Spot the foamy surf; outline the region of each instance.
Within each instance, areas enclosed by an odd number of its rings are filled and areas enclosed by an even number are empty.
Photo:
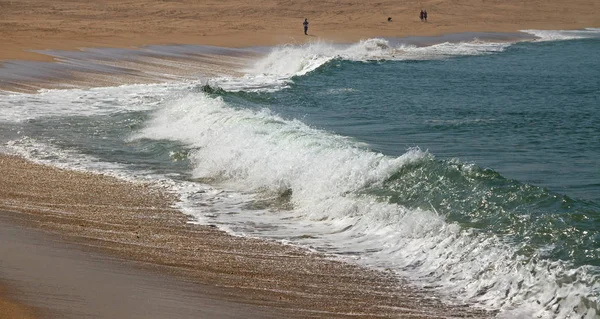
[[[0,115],[0,121],[19,122],[46,117],[59,116],[96,116],[131,111],[148,111],[156,108],[165,96],[172,93],[182,84],[142,84],[116,87],[109,87],[85,89],[51,90],[43,89],[34,94],[28,93],[13,93],[7,94],[0,99],[0,107],[2,111]]]

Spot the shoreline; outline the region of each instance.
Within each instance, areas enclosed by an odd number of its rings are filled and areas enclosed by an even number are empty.
[[[316,253],[311,253],[300,248],[262,240],[231,236],[212,227],[189,224],[187,216],[171,207],[174,198],[150,185],[131,184],[111,177],[65,170],[33,163],[19,157],[0,154],[0,174],[4,177],[0,182],[0,211],[13,212],[17,222],[34,230],[59,235],[65,241],[82,247],[83,251],[97,252],[135,262],[141,268],[188,280],[196,284],[212,287],[216,299],[257,306],[286,313],[286,317],[312,318],[378,317],[411,316],[417,318],[460,317],[487,317],[487,312],[461,305],[450,306],[443,303],[431,293],[413,288],[388,274],[332,260]]]
[[[237,48],[263,45],[270,46],[286,43],[304,43],[317,38],[335,42],[355,42],[361,39],[377,37],[438,36],[443,34],[467,32],[517,32],[525,29],[558,30],[600,26],[600,4],[592,0],[534,0],[524,4],[521,0],[487,1],[469,0],[460,2],[428,0],[410,0],[400,3],[390,0],[381,0],[374,4],[348,1],[323,1],[317,6],[302,2],[259,0],[249,3],[239,0],[232,0],[225,3],[199,3],[191,0],[173,1],[133,0],[125,3],[113,0],[95,4],[84,1],[55,1],[51,4],[38,0],[0,2],[0,19],[3,23],[0,32],[0,61],[15,60],[52,61],[51,57],[38,54],[36,50],[72,50],[88,47],[136,48],[144,45],[169,44],[198,44]],[[429,12],[429,21],[425,23],[419,21],[418,13],[422,8]],[[308,37],[302,34],[302,20],[309,19]]]
[[[40,89],[61,89],[102,87],[129,84],[153,84],[181,80],[209,80],[216,77],[229,76],[244,76],[242,70],[267,53],[272,47],[259,47],[233,48],[202,45],[192,45],[177,44],[173,45],[149,45],[134,49],[110,48],[87,48],[76,51],[46,50],[38,52],[52,58],[53,62],[27,61],[9,61],[0,67],[0,91],[32,93]],[[535,40],[536,36],[523,32],[513,33],[491,32],[465,32],[433,36],[417,36],[397,38],[382,38],[390,43],[391,49],[401,45],[428,46],[447,42],[452,43],[476,41],[495,43],[527,41]],[[333,45],[351,45],[354,43],[344,43],[322,42]]]

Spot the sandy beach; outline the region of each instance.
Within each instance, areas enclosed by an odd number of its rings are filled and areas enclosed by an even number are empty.
[[[49,61],[51,57],[30,52],[34,50],[69,50],[87,47],[135,47],[152,44],[199,44],[234,47],[296,43],[319,39],[341,42],[352,42],[366,37],[393,36],[436,35],[472,31],[515,32],[525,29],[546,29],[553,30],[600,26],[600,3],[592,0],[554,0],[510,1],[467,0],[463,1],[411,0],[401,2],[388,0],[374,1],[344,1],[332,0],[315,2],[307,1],[269,0],[245,1],[238,0],[220,1],[153,1],[145,0],[89,2],[85,1],[53,1],[27,0],[17,1],[3,0],[0,4],[0,60],[34,60]],[[428,23],[419,22],[419,12],[422,8],[429,12]],[[305,17],[309,19],[309,36],[304,36],[301,25]]]
[[[377,272],[346,264],[293,247],[260,240],[230,236],[213,227],[192,225],[185,215],[173,208],[176,197],[150,185],[132,184],[106,176],[68,171],[32,163],[19,157],[0,155],[0,265],[0,318],[57,318],[86,316],[131,318],[148,316],[143,307],[151,301],[167,310],[156,313],[156,318],[173,317],[190,318],[202,313],[202,318],[347,318],[404,317],[409,318],[487,317],[492,315],[463,305],[446,306],[427,291],[418,291],[385,272]],[[81,1],[0,0],[0,62],[0,70],[15,60],[51,62],[56,60],[44,50],[79,50],[85,48],[135,48],[156,44],[196,44],[238,48],[313,41],[352,42],[371,37],[429,36],[465,32],[515,32],[526,29],[575,29],[600,26],[600,2],[594,0],[502,1],[491,0],[325,1],[258,0],[254,1],[155,1],[143,0],[91,2]],[[144,295],[144,302],[131,301],[120,307],[106,306],[116,297],[124,297],[139,289],[155,292]],[[38,277],[40,265],[57,263],[62,262],[60,271]],[[119,288],[94,290],[99,277],[118,284]],[[419,21],[418,13],[422,9],[429,11],[428,23]],[[310,20],[309,37],[302,34],[302,20]],[[220,62],[231,66],[241,62],[232,58]],[[73,280],[72,274],[97,281]],[[41,291],[35,283],[46,285]],[[63,298],[68,290],[74,294]],[[203,59],[213,62],[214,56]]]

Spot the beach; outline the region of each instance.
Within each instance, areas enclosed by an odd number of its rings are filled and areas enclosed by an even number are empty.
[[[431,291],[414,287],[384,269],[375,270],[344,262],[329,255],[274,241],[232,235],[213,225],[200,225],[177,208],[178,196],[157,184],[126,181],[107,175],[63,169],[34,162],[18,156],[0,154],[0,253],[0,318],[74,318],[89,316],[104,318],[194,318],[416,318],[493,317],[494,313],[464,304],[447,304]],[[163,79],[147,75],[165,71],[186,78],[198,76],[209,78],[217,74],[240,75],[237,69],[260,55],[244,48],[315,42],[352,43],[368,38],[389,37],[439,36],[469,32],[497,32],[511,35],[522,30],[572,30],[600,26],[600,3],[592,0],[510,1],[471,0],[463,1],[322,1],[317,4],[306,1],[112,1],[93,3],[86,1],[0,1],[0,84],[11,91],[35,92],[39,88],[107,86],[125,83],[153,83]],[[97,48],[115,48],[120,50],[110,56],[112,69],[101,74],[76,70],[23,77],[16,70],[38,63],[85,61],[67,57],[72,52]],[[160,68],[146,60],[117,61],[122,52],[133,55],[139,50],[151,45],[180,46],[178,45],[230,47],[232,51],[198,53],[190,58],[164,58],[177,67]],[[429,12],[428,22],[418,21],[421,8]],[[306,17],[310,23],[307,37],[302,32],[302,22]],[[143,70],[147,73],[133,73],[131,69]]]

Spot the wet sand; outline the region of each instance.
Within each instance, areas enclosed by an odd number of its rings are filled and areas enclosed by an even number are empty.
[[[14,272],[3,270],[0,274],[15,285],[10,295],[23,304],[41,309],[44,317],[64,317],[74,310],[99,314],[103,318],[113,317],[111,311],[123,311],[123,317],[135,317],[131,311],[142,308],[134,305],[115,310],[109,303],[90,301],[98,284],[111,281],[119,283],[119,293],[126,295],[129,291],[144,291],[148,287],[161,286],[173,297],[163,301],[159,295],[149,294],[160,302],[171,303],[168,309],[178,309],[165,317],[185,317],[187,298],[213,301],[215,316],[250,317],[255,311],[260,318],[265,313],[288,318],[358,318],[394,317],[421,318],[484,317],[488,314],[463,306],[446,306],[430,292],[417,290],[399,281],[388,273],[373,271],[340,262],[292,246],[254,239],[230,236],[212,227],[189,224],[186,216],[170,207],[175,199],[167,193],[150,185],[131,184],[106,176],[62,170],[32,163],[17,157],[0,155],[0,164],[0,226],[3,235],[24,240],[0,240],[0,250],[13,251],[2,264],[9,262]],[[60,241],[37,235],[27,228],[59,235]],[[44,291],[32,288],[31,283],[43,282],[52,279]],[[148,281],[148,270],[164,274],[151,276],[155,281]],[[114,260],[97,254],[107,254],[130,262]],[[58,275],[46,275],[58,264]],[[112,299],[111,285],[102,289]],[[251,311],[231,312],[248,306]],[[61,241],[77,244],[81,248],[76,248]]]
[[[22,217],[15,213],[1,212],[0,217],[0,255],[1,273],[3,278],[9,278],[19,292],[17,299],[33,306],[39,314],[45,317],[68,318],[238,318],[280,318],[289,316],[283,311],[277,311],[273,308],[245,305],[220,299],[219,290],[209,286],[196,284],[155,271],[141,269],[136,263],[117,259],[67,243],[57,237],[29,229],[15,222]],[[32,318],[34,313],[22,308],[16,308],[13,302],[14,311],[7,315],[12,318],[20,317]]]
[[[263,55],[264,49],[240,49],[194,45],[162,45],[131,49],[107,48],[89,48],[82,51],[71,51],[49,50],[43,52],[61,62],[25,61],[11,61],[0,66],[0,89],[9,92],[21,92],[34,93],[41,89],[54,89],[85,88],[134,84],[162,83],[176,81],[206,81],[215,77],[244,75],[239,70],[246,68]]]
[[[33,319],[38,317],[35,311],[30,306],[26,306],[21,303],[16,302],[14,296],[16,290],[13,288],[5,288],[8,286],[6,283],[0,282],[0,319]],[[6,295],[5,290],[12,291],[12,298],[8,298]]]

